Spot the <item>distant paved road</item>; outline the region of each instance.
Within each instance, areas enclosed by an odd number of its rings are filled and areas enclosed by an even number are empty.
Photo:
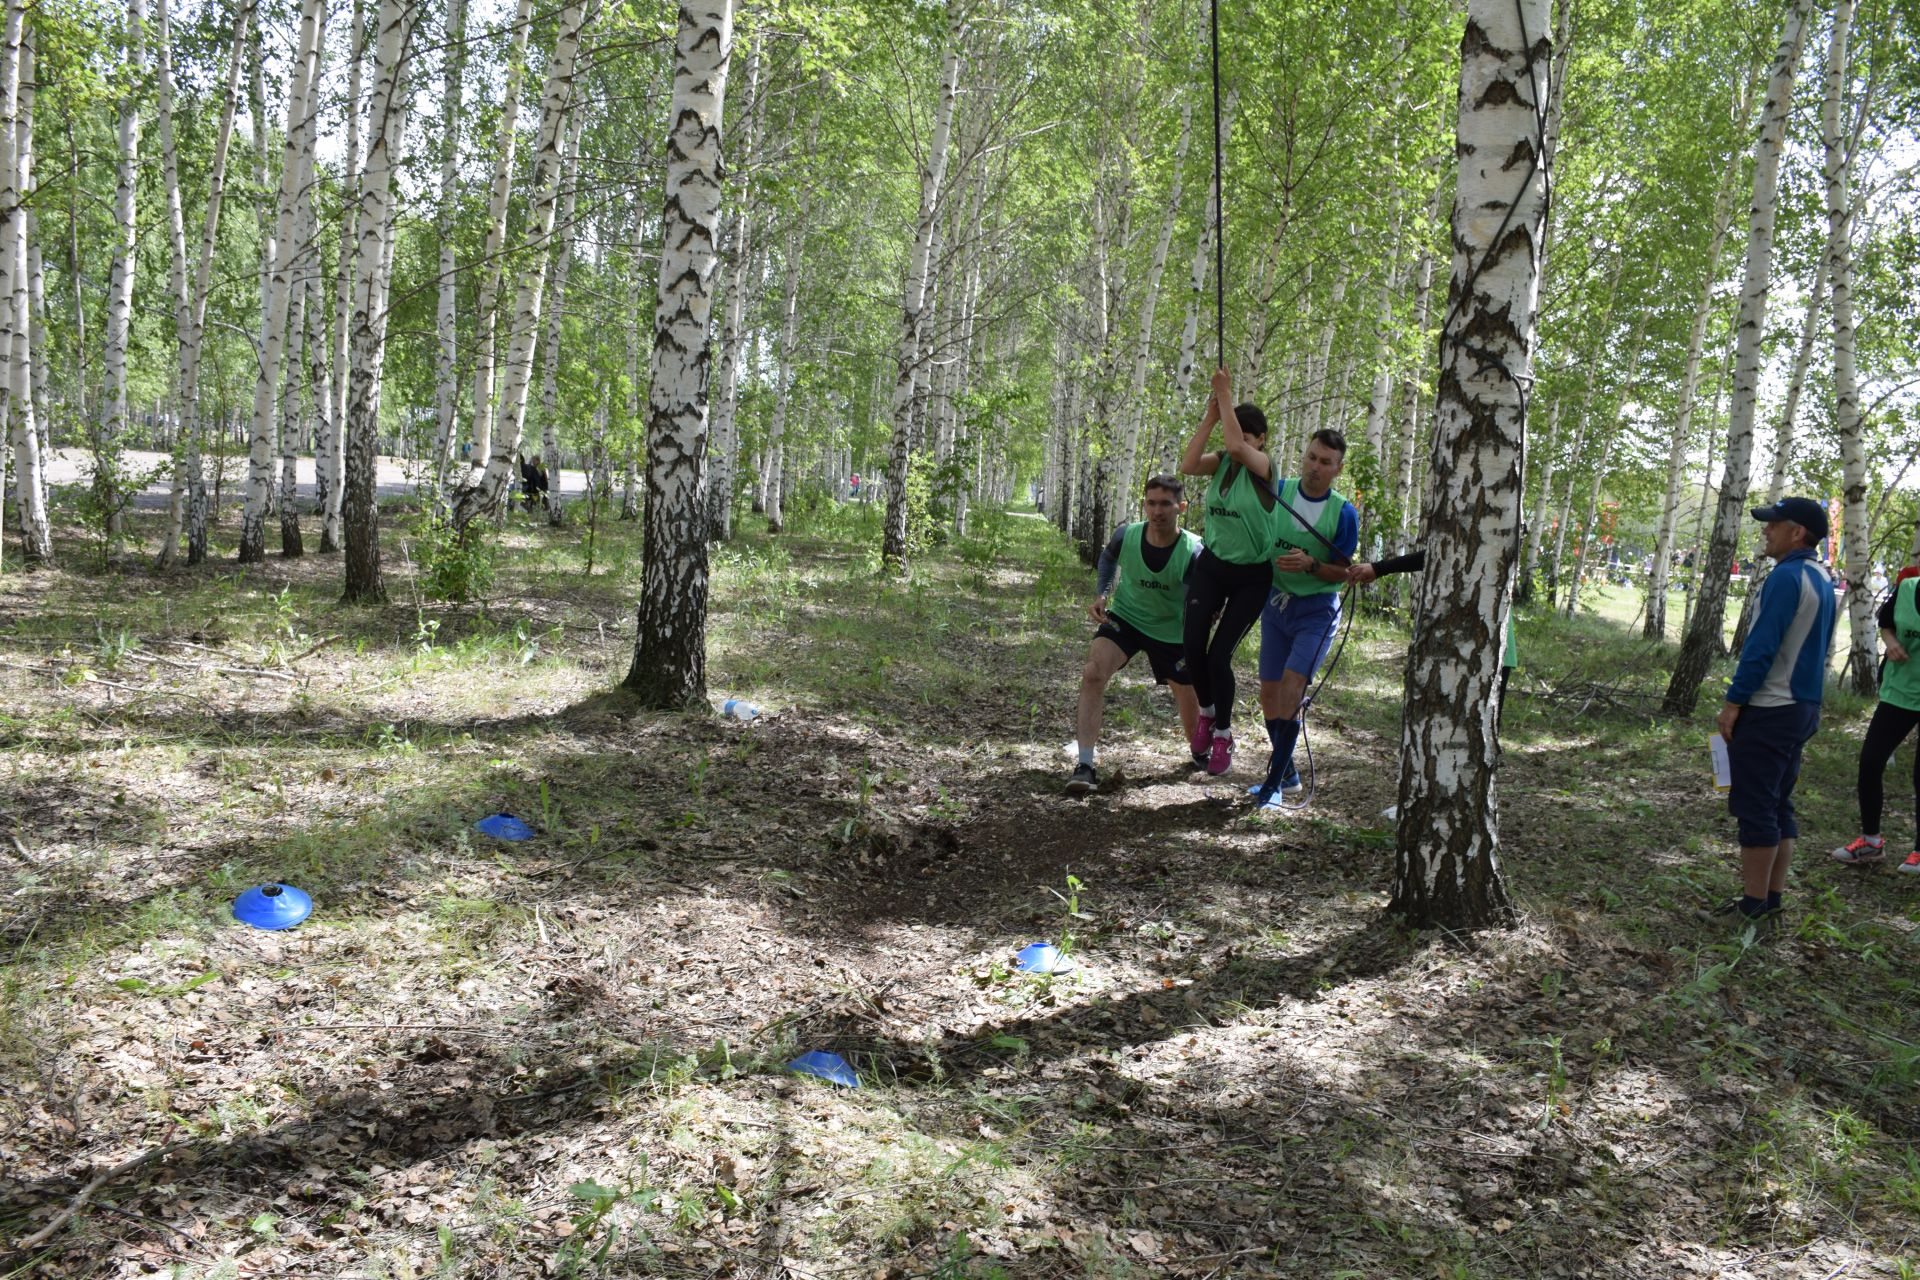
[[[136,497],[135,504],[143,508],[165,508],[170,490],[170,460],[167,454],[145,451],[128,451],[124,456],[126,468],[141,473],[157,473],[157,478]],[[84,449],[66,448],[55,451],[48,464],[49,483],[56,485],[69,485],[87,482],[93,473],[92,456]],[[383,455],[377,459],[376,490],[380,497],[398,497],[412,494],[405,461]],[[225,459],[225,478],[222,487],[223,500],[238,504],[243,494],[247,464],[244,458]],[[315,460],[309,456],[297,459],[298,495],[308,502],[317,501],[315,481]],[[563,498],[584,499],[586,493],[585,474],[578,471],[561,471],[556,489]]]

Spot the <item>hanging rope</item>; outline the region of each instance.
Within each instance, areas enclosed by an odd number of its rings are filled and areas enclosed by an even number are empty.
[[[1224,344],[1224,224],[1222,196],[1223,152],[1221,106],[1218,0],[1213,0],[1210,6],[1211,24],[1211,66],[1213,121],[1213,197],[1215,258],[1217,367],[1224,368],[1226,364]]]

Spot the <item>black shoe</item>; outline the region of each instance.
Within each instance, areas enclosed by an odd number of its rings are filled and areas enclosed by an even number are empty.
[[[1699,908],[1695,913],[1696,919],[1708,924],[1752,926],[1759,928],[1770,928],[1775,918],[1780,914],[1779,909],[1767,910],[1763,908],[1758,914],[1748,914],[1743,907],[1743,896],[1736,895],[1723,903],[1713,906]]]
[[[1209,753],[1191,753],[1191,763],[1193,768],[1198,769],[1206,769],[1209,758]]]
[[[1099,785],[1096,772],[1092,764],[1078,764],[1065,787],[1066,795],[1083,795],[1095,791]]]

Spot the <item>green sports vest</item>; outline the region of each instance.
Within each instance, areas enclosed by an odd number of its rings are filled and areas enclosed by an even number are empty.
[[[1270,554],[1273,559],[1295,550],[1303,551],[1324,564],[1332,557],[1330,548],[1337,533],[1341,514],[1348,500],[1336,490],[1330,489],[1313,528],[1321,535],[1317,538],[1286,509],[1299,506],[1300,481],[1296,477],[1283,482],[1273,521],[1274,541]],[[1312,574],[1284,572],[1276,568],[1272,574],[1275,587],[1293,596],[1304,596],[1338,591],[1341,584],[1325,581]]]
[[[1181,531],[1164,568],[1157,573],[1149,570],[1141,553],[1147,524],[1143,521],[1129,524],[1123,532],[1118,575],[1107,610],[1142,634],[1159,641],[1180,644],[1183,636],[1185,589],[1184,579],[1190,560],[1200,551],[1201,540],[1191,532]]]
[[[1215,558],[1232,564],[1256,564],[1266,558],[1271,539],[1272,509],[1261,499],[1262,481],[1234,460],[1223,457],[1207,498],[1204,534],[1206,547]]]
[[[1510,611],[1506,626],[1506,632],[1502,666],[1506,668],[1518,668],[1518,660],[1516,630],[1513,615]]]
[[[1908,578],[1897,586],[1894,597],[1894,633],[1910,657],[1903,663],[1885,662],[1880,688],[1881,700],[1910,711],[1920,711],[1920,578]]]

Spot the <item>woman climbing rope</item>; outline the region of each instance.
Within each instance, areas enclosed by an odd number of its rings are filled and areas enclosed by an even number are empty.
[[[1232,405],[1230,374],[1223,367],[1214,372],[1210,400],[1179,464],[1182,474],[1215,476],[1206,498],[1203,552],[1193,561],[1185,605],[1184,654],[1200,710],[1190,745],[1197,765],[1203,760],[1209,775],[1222,775],[1231,767],[1234,684],[1231,665],[1235,651],[1262,611],[1273,579],[1268,557],[1273,540],[1274,468],[1265,450],[1268,428],[1264,412],[1253,404]],[[1207,451],[1215,424],[1221,428],[1223,449]]]

